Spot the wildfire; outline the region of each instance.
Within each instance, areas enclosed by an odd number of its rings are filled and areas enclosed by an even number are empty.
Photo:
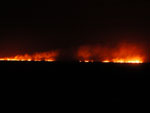
[[[111,61],[107,60],[105,60],[101,62],[105,63],[109,63]]]
[[[81,60],[78,62],[86,62],[84,63],[94,62],[94,60]]]
[[[116,63],[142,63],[144,62],[140,59],[130,59],[132,60],[128,59],[127,60],[125,59],[115,59],[111,61],[109,61],[105,60],[101,62],[106,63],[111,63],[109,62]]]
[[[57,56],[58,56],[58,52],[57,51],[54,51],[50,52],[46,52],[36,53],[31,55],[27,54],[23,55],[17,55],[13,57],[6,57],[0,58],[0,61],[44,61],[51,62],[55,61]]]
[[[133,58],[129,59],[113,59],[113,61],[111,62],[118,63],[143,63],[143,60],[140,58]]]
[[[137,64],[145,62],[146,57],[144,49],[140,45],[130,44],[123,43],[118,45],[117,45],[114,47],[98,46],[100,45],[92,46],[84,46],[80,47],[77,54],[77,58],[79,61],[80,62],[90,63],[95,62],[110,63],[135,63]],[[56,61],[57,56],[58,58],[59,52],[57,51],[51,51],[49,52],[43,52],[31,54],[18,55],[11,57],[6,57],[0,58],[0,61],[44,61],[51,62]]]
[[[121,44],[117,45],[117,47],[112,48],[97,46],[84,46],[80,48],[79,47],[78,54],[78,59],[80,59],[80,61],[85,62],[92,62],[90,61],[95,62],[93,61],[97,62],[110,63],[110,62],[115,63],[143,63],[145,59],[144,51],[143,51],[139,45],[137,46],[133,44]]]

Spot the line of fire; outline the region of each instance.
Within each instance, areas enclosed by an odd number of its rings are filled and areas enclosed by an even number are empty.
[[[6,57],[0,58],[0,61],[38,61],[36,62],[40,61],[44,61],[51,62],[56,61],[56,57],[58,56],[59,52],[57,51],[51,51],[49,52],[45,52],[35,53],[31,55],[27,54],[22,55],[18,55],[11,57]]]
[[[144,50],[142,46],[138,46],[133,44],[120,44],[115,47],[108,47],[96,45],[97,46],[88,46],[90,45],[81,46],[79,47],[76,53],[76,58],[78,61],[79,62],[83,62],[87,63],[92,62],[112,63],[143,63],[148,62],[147,57],[146,51]],[[17,55],[13,57],[4,57],[0,58],[0,61],[40,61],[53,62],[57,61],[58,56],[62,53],[59,51],[48,51],[50,52],[45,52],[30,54],[32,55],[27,54],[21,55]]]
[[[124,43],[116,45],[116,47],[112,47],[98,46],[84,46],[80,47],[78,53],[78,57],[80,60],[80,62],[96,62],[111,63],[109,62],[114,63],[144,63],[148,62],[147,57],[148,56],[147,53],[146,49],[144,49],[144,47],[140,45],[133,44],[129,44]]]

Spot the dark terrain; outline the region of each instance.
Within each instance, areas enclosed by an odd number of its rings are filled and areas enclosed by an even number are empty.
[[[59,78],[65,78],[65,77],[77,79],[88,78],[94,79],[95,78],[138,78],[144,78],[148,76],[149,74],[150,65],[149,63],[137,64],[131,64],[103,63],[87,63],[69,62],[26,62],[8,62],[2,61],[4,62],[0,62],[0,69],[7,74],[7,73],[11,74],[15,74],[14,77],[19,74],[23,76],[33,77],[37,76],[36,77],[40,76],[41,78],[45,77],[54,78],[58,77]]]
[[[39,108],[42,106],[46,107],[47,106],[55,107],[60,109],[71,108],[75,109],[79,107],[87,109],[88,106],[93,107],[104,107],[102,106],[108,107],[108,105],[114,109],[118,109],[118,107],[129,107],[136,104],[137,105],[141,104],[147,100],[148,91],[147,87],[149,87],[145,81],[149,76],[150,63],[140,64],[121,64],[105,63],[107,64],[101,63],[89,63],[67,62],[0,62],[1,78],[1,92],[3,95],[3,99],[6,99],[6,104],[9,100],[10,104],[21,103],[25,104],[26,102],[28,106],[39,106]]]

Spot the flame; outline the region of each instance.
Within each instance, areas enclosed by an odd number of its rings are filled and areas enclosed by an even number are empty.
[[[135,63],[137,64],[145,62],[146,57],[144,49],[140,45],[134,44],[121,43],[113,47],[99,46],[101,45],[91,46],[81,46],[78,51],[77,54],[77,60],[78,58],[79,62],[83,62],[87,63],[92,62],[96,62],[111,63],[109,62],[116,63]],[[44,61],[51,62],[55,61],[59,54],[58,53],[60,52],[56,51],[51,51],[49,52],[44,52],[36,53],[29,55],[31,54],[18,55],[11,57],[6,57],[0,58],[0,61]]]
[[[96,46],[83,46],[79,48],[77,56],[80,61],[87,62],[91,62],[89,61],[95,62],[93,61],[97,62],[110,63],[110,62],[115,63],[142,63],[146,61],[144,61],[145,59],[145,53],[141,46],[140,45],[130,44],[123,43],[118,45],[117,46],[112,48],[108,47]]]
[[[101,62],[105,63],[109,63],[111,61],[107,60],[105,60]]]
[[[17,55],[13,57],[6,57],[0,58],[0,61],[44,61],[51,62],[55,61],[57,56],[58,56],[58,51],[53,51],[51,52],[46,52],[36,53],[31,55],[27,54],[21,55]]]
[[[94,62],[94,60],[79,60],[79,62],[86,62],[84,63]]]
[[[112,62],[117,63],[143,63],[143,60],[140,58],[130,58],[128,59],[113,59]]]

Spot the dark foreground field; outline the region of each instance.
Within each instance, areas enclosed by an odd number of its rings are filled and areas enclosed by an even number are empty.
[[[6,76],[14,76],[20,75],[20,77],[26,76],[27,77],[33,78],[40,77],[44,79],[44,77],[47,78],[55,78],[60,79],[58,78],[75,79],[84,79],[92,78],[90,79],[106,78],[147,78],[149,74],[150,65],[149,63],[139,64],[124,64],[104,63],[88,63],[68,62],[0,62],[0,70],[4,72],[5,76],[8,74],[10,74]]]
[[[33,108],[34,105],[36,110],[42,107],[55,108],[56,111],[71,108],[74,112],[78,108],[88,109],[92,107],[100,108],[105,106],[108,109],[118,109],[118,107],[133,107],[134,104],[139,105],[147,101],[147,96],[149,91],[146,79],[148,79],[150,74],[149,75],[150,64],[116,64],[110,63],[106,64],[102,63],[91,63],[63,62],[0,62],[0,69],[1,75],[0,73],[1,83],[1,94],[3,94],[2,98],[4,99],[6,103],[9,103],[13,105],[19,106],[23,104]],[[19,105],[14,103],[21,103]]]

